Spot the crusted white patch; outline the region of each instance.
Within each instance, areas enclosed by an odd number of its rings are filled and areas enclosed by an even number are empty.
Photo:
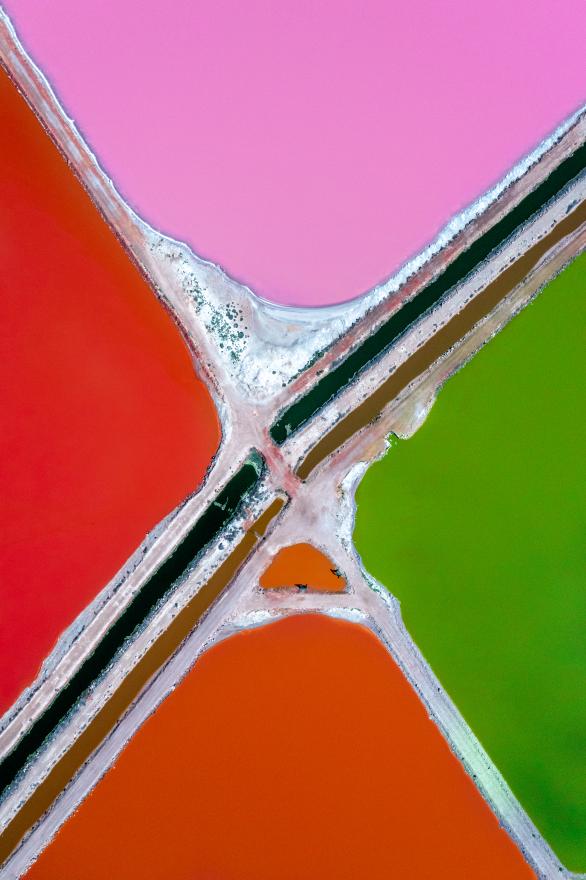
[[[221,268],[196,256],[188,246],[156,232],[140,221],[149,239],[152,253],[171,268],[184,294],[188,297],[203,330],[213,342],[220,362],[242,393],[254,400],[266,400],[276,395],[346,333],[371,310],[396,293],[413,276],[443,250],[473,221],[487,211],[511,185],[522,178],[576,123],[586,112],[582,107],[562,124],[532,152],[516,164],[496,185],[448,222],[431,244],[407,262],[384,282],[356,299],[335,306],[303,308],[273,304],[255,294],[252,290],[230,278]]]

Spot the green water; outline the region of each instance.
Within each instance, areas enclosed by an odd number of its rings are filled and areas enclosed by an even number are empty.
[[[386,350],[418,319],[439,302],[450,289],[469,275],[498,247],[532,216],[536,214],[564,187],[584,170],[586,163],[586,145],[582,145],[514,208],[458,256],[439,276],[420,291],[414,298],[407,302],[347,357],[318,381],[307,393],[293,403],[282,412],[270,429],[271,436],[277,444],[281,444],[305,423],[343,388],[353,381],[372,360]]]
[[[534,301],[447,383],[424,426],[409,441],[394,441],[386,457],[369,469],[359,488],[355,542],[366,567],[400,599],[405,624],[446,689],[530,816],[564,864],[573,871],[586,870],[586,547],[586,258],[584,254],[552,282]]]

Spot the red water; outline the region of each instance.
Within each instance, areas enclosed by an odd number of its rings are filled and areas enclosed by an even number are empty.
[[[2,360],[0,455],[0,713],[6,709],[35,675],[61,632],[120,568],[149,530],[198,486],[218,446],[220,434],[216,410],[204,385],[196,376],[190,355],[174,323],[155,297],[15,88],[0,69],[0,354]]]
[[[132,740],[115,765],[65,825],[26,877],[30,880],[105,880],[354,880],[527,880],[535,876],[477,791],[386,649],[368,629],[347,622],[313,614],[296,616],[230,638],[211,648]]]

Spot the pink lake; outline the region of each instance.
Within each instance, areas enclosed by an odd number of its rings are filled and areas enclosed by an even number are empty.
[[[181,240],[271,301],[298,305],[336,303],[356,296],[383,280],[430,241],[451,216],[477,198],[586,99],[586,68],[583,51],[586,5],[582,0],[511,0],[433,2],[429,0],[348,2],[233,0],[156,2],[149,0],[6,0],[5,7],[24,43],[125,198],[151,225]]]

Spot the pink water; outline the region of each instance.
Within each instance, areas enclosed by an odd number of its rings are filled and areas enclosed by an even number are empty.
[[[586,67],[583,54],[586,8],[584,0],[493,0],[489,3],[373,0],[325,2],[321,0],[216,0],[212,2],[127,0],[5,0],[23,41],[125,197],[151,224],[182,240],[272,301],[300,304],[332,303],[355,297],[386,277],[433,238],[450,216],[475,199],[586,98]]]

